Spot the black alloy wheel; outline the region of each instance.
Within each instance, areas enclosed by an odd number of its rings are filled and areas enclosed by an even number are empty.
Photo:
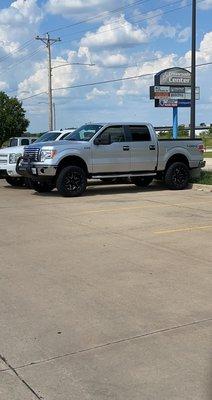
[[[85,192],[87,184],[87,180],[86,175],[83,169],[77,166],[68,166],[64,168],[63,168],[61,172],[59,174],[56,184],[57,189],[60,194],[65,197],[76,197],[81,195]]]
[[[165,174],[165,183],[169,189],[176,190],[181,190],[185,189],[188,185],[189,181],[189,169],[187,165],[182,162],[176,162],[171,165],[168,168]]]

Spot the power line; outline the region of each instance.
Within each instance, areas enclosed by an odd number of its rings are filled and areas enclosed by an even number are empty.
[[[25,42],[20,46],[16,49],[12,51],[9,52],[9,54],[0,58],[0,62],[3,61],[4,61],[9,58],[14,54],[19,52],[19,51],[24,49],[30,46],[30,45],[33,41],[33,39],[31,39]]]
[[[144,77],[152,76],[156,74],[158,71],[154,72],[153,72],[145,74],[141,74],[133,76],[123,78],[112,79],[103,81],[99,81],[95,82],[82,84],[69,86],[64,87],[54,88],[51,90],[56,91],[68,89],[80,88],[84,87],[93,86],[104,84],[112,83],[117,82],[130,80],[137,79]],[[40,92],[38,93],[33,95],[22,99],[20,99],[20,101],[24,101],[47,93],[45,92]],[[209,63],[205,63],[197,64],[196,67],[200,67],[208,65],[212,65],[212,62],[207,62]],[[192,66],[188,66],[184,68],[190,69],[191,67]]]
[[[158,14],[152,15],[137,19],[131,18],[132,19],[127,18],[126,22],[135,23],[141,22],[149,20],[154,19],[157,17],[167,14],[183,9],[191,5],[191,2],[185,5],[163,12],[163,14],[161,13],[161,9],[169,7],[174,5],[175,4],[181,3],[181,0],[178,0],[173,2],[160,7],[161,8],[157,8],[149,10],[145,13],[151,13],[155,11],[159,11]],[[103,34],[106,32],[113,31],[118,29],[122,29],[124,25],[121,25],[119,21],[119,23],[114,22],[114,23],[105,24],[104,27],[110,26],[109,29],[102,30],[101,32],[89,32],[89,34],[91,33],[95,34],[95,37],[99,35]],[[73,38],[73,35],[77,35],[83,33],[87,33],[87,30],[84,29],[82,30],[71,33]],[[69,40],[67,41],[63,41],[63,45],[65,43],[71,42]],[[199,3],[205,0],[199,0],[198,3]],[[69,35],[64,35],[63,38],[67,37]],[[116,26],[111,28],[111,26],[115,26],[114,25]]]
[[[107,16],[109,14],[118,12],[124,10],[128,8],[134,7],[141,4],[151,1],[152,0],[138,0],[128,5],[116,8],[111,10],[105,11],[101,13],[86,19],[79,21],[75,23],[70,24],[59,27],[52,30],[49,30],[48,33],[56,32],[57,31],[66,29],[83,24],[99,18],[102,16],[106,15]]]
[[[38,48],[31,53],[28,54],[27,57],[23,58],[19,61],[15,63],[11,64],[8,65],[7,69],[3,70],[0,74],[1,75],[8,72],[9,71],[15,67],[27,61],[32,57],[40,52],[42,48],[40,45]]]

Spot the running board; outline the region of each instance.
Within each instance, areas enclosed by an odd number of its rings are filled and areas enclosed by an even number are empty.
[[[96,175],[92,175],[92,179],[96,179],[113,178],[125,178],[140,177],[144,177],[149,176],[153,177],[157,175],[156,173],[137,173],[132,174],[128,173],[129,174],[112,174]]]

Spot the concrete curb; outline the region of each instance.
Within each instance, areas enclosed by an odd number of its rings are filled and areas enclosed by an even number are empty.
[[[190,185],[190,188],[194,190],[198,190],[206,192],[212,192],[212,185],[200,184],[196,183],[198,184],[194,184],[194,183]]]

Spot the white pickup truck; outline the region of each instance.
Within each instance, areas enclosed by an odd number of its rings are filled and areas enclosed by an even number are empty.
[[[23,157],[17,162],[17,172],[23,176],[33,178],[33,188],[39,192],[47,192],[52,190],[56,187],[60,194],[67,197],[80,196],[86,189],[88,179],[98,179],[128,177],[136,186],[147,186],[155,178],[163,179],[169,189],[183,189],[187,187],[190,174],[199,174],[200,168],[204,166],[203,155],[203,144],[201,140],[195,139],[158,140],[153,126],[148,123],[122,123],[108,123],[86,124],[79,128],[72,134],[67,136],[65,140],[59,142],[37,143],[29,146],[25,149]]]
[[[16,171],[16,165],[18,158],[22,156],[24,152],[24,148],[30,143],[31,139],[27,138],[19,137],[21,138],[12,138],[10,142],[11,146],[6,148],[0,149],[0,179],[4,179],[12,186],[23,186],[25,182],[25,179],[19,175]],[[45,133],[40,137],[33,140],[33,142],[37,144],[38,142],[42,143],[48,141],[56,141],[64,139],[66,135],[68,135],[76,129],[68,129],[70,130],[56,131],[49,131]],[[21,143],[21,145],[14,145],[17,143],[17,139],[19,144]]]

